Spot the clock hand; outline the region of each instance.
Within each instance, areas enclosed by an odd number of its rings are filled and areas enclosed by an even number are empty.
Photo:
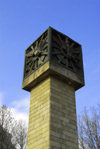
[[[46,55],[49,53],[46,51],[41,51],[41,54]]]
[[[27,53],[26,56],[27,57],[32,57],[34,55],[35,47],[34,49],[32,45],[30,48],[32,49],[31,52]]]

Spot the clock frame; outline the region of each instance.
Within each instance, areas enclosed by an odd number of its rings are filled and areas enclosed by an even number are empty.
[[[34,42],[26,49],[25,56],[24,72],[24,78],[28,77],[28,76],[42,65],[47,61],[48,55],[48,40],[47,31],[45,31],[44,34],[43,34]]]
[[[54,65],[56,65],[61,68],[63,68],[77,75],[77,77],[84,81],[83,65],[82,54],[82,50],[81,45],[64,34],[50,27],[44,32],[44,33],[27,48],[25,52],[25,56],[24,71],[24,75],[23,79],[27,78],[29,76],[33,73],[48,61]]]

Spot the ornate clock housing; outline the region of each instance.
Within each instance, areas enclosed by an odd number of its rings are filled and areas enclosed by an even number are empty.
[[[43,33],[43,34],[26,49],[25,54],[24,74],[24,76],[23,80],[24,80],[30,76],[31,74],[35,73],[35,71],[39,69],[41,72],[41,74],[44,70],[43,65],[47,62],[49,63],[48,68],[48,72],[50,72],[50,76],[55,70],[55,74],[61,74],[66,76],[66,78],[72,82],[79,82],[76,84],[80,85],[76,87],[76,89],[84,85],[84,76],[83,69],[82,52],[81,45],[76,42],[67,36],[61,33],[50,27]],[[58,70],[59,67],[59,72],[57,72]],[[40,70],[42,69],[42,71]],[[41,66],[41,69],[40,68]]]
[[[70,70],[74,72],[75,73],[76,73],[80,76],[84,75],[83,74],[83,70],[82,57],[81,45],[74,41],[70,38],[63,34],[53,29],[52,32],[52,45],[51,60],[55,62],[54,63],[61,65],[61,66]]]
[[[35,42],[30,45],[32,46],[28,46],[30,47],[26,50],[25,56],[25,60],[24,73],[24,78],[28,76],[37,69],[43,64],[47,61],[48,55],[48,38],[47,33],[48,35],[47,31],[45,32],[44,33],[44,34],[39,37]]]

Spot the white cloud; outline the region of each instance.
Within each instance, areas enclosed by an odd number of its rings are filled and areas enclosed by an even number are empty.
[[[11,108],[12,111],[15,119],[18,120],[22,120],[26,122],[27,125],[28,122],[28,114],[24,112],[21,112],[14,108]]]
[[[13,108],[12,107],[12,111],[14,115],[15,119],[19,120],[23,120],[26,121],[27,124],[28,122],[29,109],[29,105],[30,99],[28,95],[27,97],[25,97],[19,100],[13,101],[11,104]]]
[[[21,98],[23,99],[16,100],[9,104],[15,119],[18,120],[22,120],[26,121],[26,125],[28,122],[29,113],[29,109],[30,97],[28,96],[26,97]],[[0,106],[4,105],[3,104],[4,94],[1,90],[0,92]]]
[[[23,98],[19,100],[17,100],[12,102],[12,106],[16,109],[20,111],[27,112],[28,112],[29,108],[29,104],[30,100],[29,96]]]

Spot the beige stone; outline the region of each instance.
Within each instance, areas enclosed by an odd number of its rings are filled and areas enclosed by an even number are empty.
[[[47,77],[45,80],[35,86],[31,91],[30,111],[29,118],[29,127],[28,132],[27,149],[68,149],[78,149],[77,127],[76,118],[76,114],[75,95],[75,89],[71,86],[69,85],[65,82],[55,77]]]

